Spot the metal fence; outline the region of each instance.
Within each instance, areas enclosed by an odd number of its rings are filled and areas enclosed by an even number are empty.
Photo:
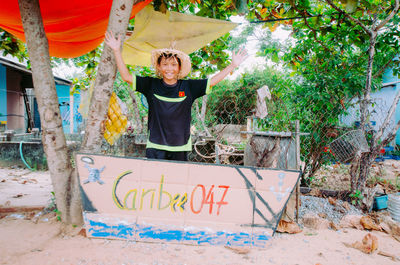
[[[301,166],[305,177],[311,176],[325,163],[347,162],[351,161],[351,156],[346,162],[336,157],[332,147],[332,142],[352,131],[359,129],[359,114],[357,110],[357,102],[351,102],[347,104],[341,104],[330,109],[319,106],[315,98],[299,101],[295,96],[288,94],[277,97],[266,93],[262,99],[259,89],[243,89],[221,89],[199,99],[193,104],[192,113],[192,125],[191,129],[193,146],[192,151],[188,157],[190,161],[205,163],[213,163],[282,168],[296,168],[300,165],[296,165],[296,153],[300,153],[301,159],[297,159],[298,164],[302,161]],[[102,151],[106,154],[143,157],[145,153],[147,120],[147,103],[144,97],[139,93],[133,93],[125,82],[117,81],[114,90],[118,96],[126,105],[128,121],[128,129],[120,139],[113,145],[103,142]],[[385,117],[389,108],[376,99],[377,103],[372,105],[369,111],[369,117]],[[368,149],[368,137],[377,130],[377,125],[371,119],[368,124],[367,135],[356,134],[363,142],[363,152]],[[301,144],[297,151],[295,139],[296,133],[295,120],[299,120],[299,127],[296,134],[301,135]],[[345,150],[350,145],[343,145]],[[262,107],[259,103],[265,103]]]
[[[294,134],[289,132],[269,133],[263,131],[260,120],[255,117],[257,110],[257,90],[244,88],[239,90],[218,90],[197,100],[192,106],[192,121],[191,130],[193,147],[188,156],[189,161],[204,163],[209,163],[258,166],[264,167],[295,168],[295,153]],[[128,111],[128,128],[121,138],[111,146],[104,140],[102,150],[106,154],[143,157],[145,153],[147,118],[147,103],[145,98],[141,93],[125,92],[130,90],[124,82],[117,81],[114,91],[124,102]],[[294,121],[292,127],[294,133]]]

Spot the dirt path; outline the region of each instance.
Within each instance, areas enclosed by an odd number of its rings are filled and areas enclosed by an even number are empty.
[[[52,187],[49,172],[47,171],[33,171],[16,167],[14,168],[4,168],[0,167],[0,207],[5,207],[9,208],[16,207],[41,207],[46,206],[51,203],[51,196]]]
[[[306,229],[301,233],[293,235],[278,233],[270,242],[267,248],[263,249],[251,248],[231,249],[220,246],[194,246],[174,244],[133,242],[115,240],[93,239],[87,238],[79,234],[81,227],[63,227],[52,213],[35,217],[35,213],[26,214],[27,218],[20,214],[8,214],[6,217],[4,213],[0,217],[0,264],[128,264],[291,264],[399,264],[386,257],[376,254],[365,254],[358,250],[344,246],[343,241],[350,244],[356,241],[360,241],[369,232],[352,229],[343,229],[339,231],[327,230],[310,230]],[[51,203],[51,184],[48,172],[31,172],[25,169],[13,168],[0,168],[0,208],[47,206]],[[370,232],[378,238],[378,249],[395,255],[400,256],[400,243],[388,235],[382,232]]]
[[[234,250],[219,246],[194,246],[173,244],[132,242],[115,240],[91,239],[79,235],[80,228],[69,227],[68,235],[64,233],[61,224],[50,214],[41,217],[37,224],[29,220],[23,220],[10,217],[6,217],[0,220],[0,264],[139,264],[319,264],[399,264],[386,257],[376,254],[364,254],[358,250],[346,247],[343,242],[352,243],[356,240],[360,241],[369,232],[352,229],[338,231],[328,230],[305,230],[301,233],[296,235],[278,234],[270,242],[269,246],[263,250],[255,248],[249,249],[243,248]],[[400,242],[381,232],[372,232],[378,239],[378,249],[393,254],[400,255]]]

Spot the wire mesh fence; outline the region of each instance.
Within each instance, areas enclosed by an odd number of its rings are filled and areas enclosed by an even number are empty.
[[[189,161],[204,163],[212,163],[281,168],[299,168],[296,162],[295,133],[295,120],[300,120],[301,143],[300,148],[301,166],[304,176],[304,181],[315,174],[322,165],[328,163],[346,163],[351,161],[355,151],[359,150],[363,152],[368,151],[371,137],[379,128],[374,120],[385,118],[390,108],[377,99],[375,104],[372,104],[367,114],[370,118],[364,130],[360,130],[360,120],[358,102],[351,102],[327,105],[320,104],[325,100],[315,96],[309,97],[288,93],[275,93],[264,87],[265,93],[260,93],[261,88],[248,87],[236,88],[216,87],[212,93],[194,102],[192,109],[192,121],[191,130],[193,147],[188,156]],[[112,145],[103,140],[102,150],[103,154],[144,157],[147,138],[147,120],[148,108],[146,100],[142,94],[132,91],[125,82],[117,81],[114,90],[116,94],[126,106],[128,121],[126,132]],[[389,124],[394,124],[391,120]]]

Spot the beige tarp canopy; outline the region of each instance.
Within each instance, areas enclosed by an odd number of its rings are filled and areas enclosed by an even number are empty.
[[[175,12],[171,12],[167,11],[166,14],[155,11],[151,6],[147,6],[136,15],[134,32],[130,38],[124,42],[123,52],[122,53],[125,63],[132,65],[151,66],[150,52],[155,49],[172,47],[189,54],[204,46],[235,28],[237,24],[231,22],[220,20],[201,17]]]

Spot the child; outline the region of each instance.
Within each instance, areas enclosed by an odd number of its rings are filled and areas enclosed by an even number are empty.
[[[190,133],[191,113],[191,108],[194,101],[198,98],[206,94],[210,93],[212,87],[222,80],[231,72],[243,62],[247,57],[246,51],[242,49],[232,55],[232,63],[210,79],[189,80],[183,80],[189,73],[191,69],[191,62],[189,56],[181,51],[169,48],[153,50],[151,54],[151,60],[157,74],[161,78],[143,77],[132,75],[127,68],[123,60],[120,49],[121,45],[121,36],[115,38],[112,32],[107,32],[105,36],[105,43],[113,50],[118,69],[123,80],[132,85],[132,89],[144,94],[147,100],[149,108],[148,119],[148,138],[146,148],[146,158],[187,161],[187,155],[192,149],[192,145]]]

